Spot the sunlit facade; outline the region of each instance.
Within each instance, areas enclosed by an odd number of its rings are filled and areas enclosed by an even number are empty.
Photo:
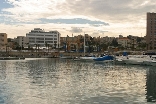
[[[7,34],[5,33],[0,33],[0,50],[5,50],[6,49],[7,41]]]
[[[130,46],[130,41],[131,43],[130,39],[126,38],[128,37],[122,37],[124,38],[119,38],[118,40],[118,44],[124,47],[125,48],[131,47]]]
[[[26,36],[27,37],[29,38],[29,45],[35,46],[37,44],[41,47],[45,47],[46,44],[48,44],[52,46],[53,48],[56,44],[56,48],[58,48],[60,44],[60,36],[61,34],[57,31],[53,31],[45,32],[44,29],[37,28],[33,28],[35,29],[30,31],[32,32],[27,33]]]
[[[21,47],[28,47],[29,42],[29,38],[24,36],[17,36],[17,38],[13,41],[17,42],[17,44]]]

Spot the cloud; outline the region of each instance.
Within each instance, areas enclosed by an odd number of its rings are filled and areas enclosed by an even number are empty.
[[[80,18],[66,19],[46,19],[42,18],[41,20],[40,18],[41,23],[50,23],[63,24],[90,24],[95,26],[96,25],[101,25],[101,26],[105,25],[106,26],[110,24],[101,21],[97,21],[86,19]]]
[[[121,21],[127,21],[131,18],[134,17],[133,21],[137,21],[135,19],[139,18],[144,15],[145,16],[147,11],[151,11],[156,9],[155,5],[156,3],[152,2],[155,0],[148,1],[150,0],[141,1],[131,0],[86,0],[88,1],[82,0],[77,0],[73,1],[69,0],[23,0],[16,1],[18,0],[7,0],[9,4],[13,6],[13,7],[2,9],[3,12],[7,12],[11,14],[9,14],[5,15],[15,20],[20,21],[29,22],[31,21],[40,22],[36,20],[44,19],[48,20],[62,18],[60,19],[68,18],[66,19],[72,18],[72,19],[76,17],[79,18],[84,18],[90,20],[104,21],[108,23],[120,20]]]
[[[145,35],[146,27],[146,13],[148,12],[152,12],[156,10],[156,4],[154,0],[99,0],[47,0],[6,0],[5,5],[7,4],[7,6],[3,6],[1,9],[0,15],[1,19],[0,18],[1,25],[8,27],[19,25],[16,28],[12,27],[11,29],[21,30],[19,29],[21,24],[23,27],[20,29],[24,32],[21,31],[21,33],[25,32],[24,27],[28,30],[30,30],[36,27],[45,28],[43,29],[51,30],[56,29],[55,28],[62,32],[62,34],[68,34],[73,32],[78,33],[85,31],[86,32],[91,34],[96,31],[99,30],[103,31],[104,30],[109,31],[103,34],[107,35],[111,35],[110,34],[115,36],[121,33],[126,34],[139,34],[144,32]],[[98,31],[101,36],[102,32]],[[12,33],[19,34],[15,32],[14,32]]]
[[[77,27],[71,27],[71,28],[70,32],[75,33],[82,33],[83,31],[81,28]]]

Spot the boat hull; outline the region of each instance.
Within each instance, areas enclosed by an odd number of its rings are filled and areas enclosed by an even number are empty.
[[[101,57],[93,59],[95,61],[113,61],[114,59],[114,57],[112,56],[105,56]]]

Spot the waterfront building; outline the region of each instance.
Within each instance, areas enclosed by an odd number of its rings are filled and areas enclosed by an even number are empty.
[[[19,47],[28,47],[29,43],[29,38],[24,36],[16,36],[18,37],[14,39],[14,43],[15,41]]]
[[[61,37],[60,39],[61,47],[64,47],[65,51],[77,51],[83,49],[84,39],[84,35],[82,35],[74,36],[74,38],[72,34],[72,37],[70,37],[67,35],[67,37]],[[88,43],[90,40],[90,36],[87,34],[85,34],[85,41],[87,46],[88,44]]]
[[[61,37],[60,39],[61,47],[63,47],[65,51],[72,51],[72,50],[76,51],[77,49],[77,37],[76,36],[72,37],[69,37],[67,34],[67,37]]]
[[[109,44],[115,39],[115,37],[111,37],[105,36],[106,37],[101,37],[100,39],[102,43]]]
[[[26,36],[27,37],[29,38],[29,45],[35,47],[37,45],[39,45],[41,47],[48,47],[45,45],[51,45],[49,46],[59,48],[60,42],[60,38],[61,34],[57,31],[53,31],[45,32],[44,29],[37,28],[33,28],[35,29],[30,31],[32,32],[27,33]]]
[[[7,34],[5,33],[0,33],[0,50],[5,50],[6,49],[7,41]]]
[[[131,40],[126,37],[122,37],[124,38],[118,38],[118,40],[117,40],[119,45],[123,46],[125,48],[129,48],[131,44]]]
[[[146,40],[147,48],[148,50],[152,50],[156,49],[156,13],[152,13],[148,12],[147,15],[147,20],[146,35]]]

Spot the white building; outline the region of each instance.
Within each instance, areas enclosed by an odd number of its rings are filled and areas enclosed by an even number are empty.
[[[34,47],[34,46],[38,44],[40,47],[46,47],[46,44],[48,44],[52,46],[53,48],[56,44],[56,48],[58,48],[60,44],[60,36],[61,34],[57,31],[52,31],[46,32],[42,29],[38,28],[33,28],[35,29],[30,31],[32,32],[27,33],[26,36],[27,37],[29,38],[29,44]]]
[[[15,43],[16,41],[20,48],[21,47],[28,47],[29,39],[28,37],[22,36],[16,36],[18,37],[14,39]]]

